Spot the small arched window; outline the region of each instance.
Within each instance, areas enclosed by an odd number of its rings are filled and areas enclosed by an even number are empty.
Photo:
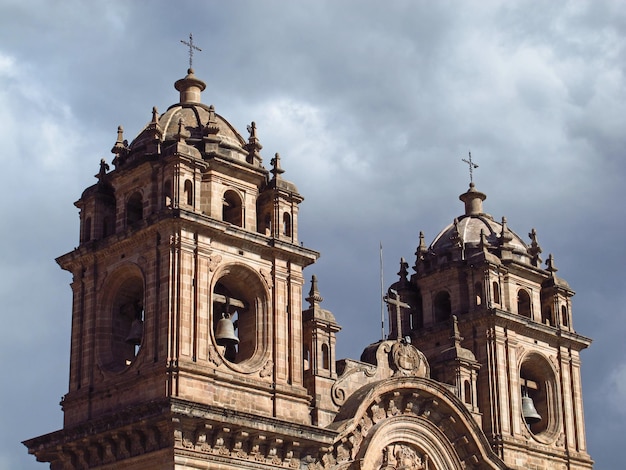
[[[322,368],[326,370],[330,369],[330,361],[329,346],[326,344],[322,344],[321,350],[322,352]]]
[[[305,371],[309,370],[310,368],[310,350],[308,345],[304,345],[303,348],[303,366]]]
[[[129,198],[126,205],[126,219],[127,225],[131,225],[143,219],[143,205],[142,196],[140,192],[134,192]]]
[[[270,214],[266,214],[264,218],[264,224],[263,231],[262,231],[265,235],[270,236],[272,235],[272,229],[271,218]]]
[[[194,199],[193,188],[193,184],[191,180],[187,179],[184,184],[184,194],[185,200],[187,205],[192,206],[193,206]]]
[[[239,227],[243,227],[243,220],[242,201],[238,193],[232,190],[228,190],[224,193],[223,202],[223,220]]]
[[[291,217],[289,213],[285,212],[283,215],[283,235],[290,237],[292,232],[291,225]]]
[[[446,291],[440,291],[436,296],[434,302],[434,306],[435,322],[442,322],[446,321],[450,318],[451,314],[451,303],[450,294]]]
[[[90,216],[85,221],[84,223],[82,240],[83,242],[87,242],[91,240],[91,225],[92,225]]]
[[[103,219],[102,226],[102,233],[103,237],[105,237],[113,233],[112,226],[113,228],[113,224],[111,218],[112,217],[106,217]]]
[[[517,308],[518,314],[526,317],[531,318],[531,301],[529,293],[524,289],[519,289],[517,299]]]
[[[467,404],[471,404],[472,402],[471,389],[471,385],[469,380],[465,380],[464,383],[464,402]]]
[[[568,310],[566,306],[564,304],[561,308],[561,322],[562,326],[568,327],[569,325],[569,319]]]
[[[499,283],[496,281],[494,281],[492,285],[493,295],[493,299],[494,303],[499,304],[500,304],[500,294]]]
[[[482,283],[478,282],[475,285],[475,286],[476,306],[480,306],[482,303],[483,296],[483,292]]]
[[[163,191],[163,195],[164,199],[163,200],[165,207],[172,207],[172,184],[170,180],[166,180],[164,184]]]

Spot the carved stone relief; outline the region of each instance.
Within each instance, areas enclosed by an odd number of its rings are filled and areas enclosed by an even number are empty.
[[[383,449],[382,463],[378,470],[433,470],[428,468],[428,458],[422,455],[415,449],[411,446],[405,443],[393,443]]]

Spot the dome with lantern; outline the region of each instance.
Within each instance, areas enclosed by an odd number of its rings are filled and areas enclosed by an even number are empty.
[[[425,244],[423,234],[420,234],[420,242],[417,250],[418,264],[427,269],[432,269],[453,262],[467,260],[476,256],[485,256],[496,262],[503,259],[510,259],[523,263],[539,267],[541,262],[539,255],[541,251],[536,241],[536,233],[533,229],[529,235],[531,239],[531,244],[525,243],[519,235],[509,228],[505,216],[498,222],[489,214],[484,212],[482,204],[486,198],[485,194],[477,190],[473,181],[467,191],[459,196],[465,207],[464,213],[443,229],[439,233],[427,248]]]
[[[123,138],[123,128],[118,128],[118,138],[112,150],[116,156],[113,162],[116,167],[124,166],[142,156],[160,153],[175,144],[182,143],[197,150],[198,157],[207,158],[214,156],[222,157],[257,167],[262,167],[259,151],[262,147],[258,141],[256,134],[256,126],[254,122],[248,128],[250,136],[247,142],[230,123],[216,112],[213,105],[207,105],[201,102],[201,93],[206,87],[206,83],[195,76],[194,71],[190,67],[186,76],[174,83],[180,94],[179,102],[169,107],[163,114],[159,114],[157,107],[153,108],[151,120],[130,144]]]

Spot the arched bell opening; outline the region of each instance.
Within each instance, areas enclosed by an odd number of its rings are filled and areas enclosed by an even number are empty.
[[[534,436],[549,439],[557,435],[560,424],[560,416],[559,412],[556,374],[548,360],[537,353],[531,353],[523,359],[520,369],[520,377],[521,417],[523,422]]]
[[[267,294],[261,279],[257,273],[242,265],[230,265],[217,275],[218,278],[212,289],[211,301],[212,307],[212,330],[215,343],[223,356],[231,364],[254,364],[256,359],[260,359],[267,348],[268,337],[266,333],[268,323]]]
[[[123,371],[134,363],[139,354],[144,343],[146,314],[145,316],[144,281],[141,271],[136,266],[129,266],[116,272],[108,278],[112,281],[103,288],[103,302],[107,315],[103,315],[100,321],[103,327],[98,339],[101,361],[104,369],[115,371]]]
[[[475,286],[475,305],[478,306],[482,305],[483,301],[483,290],[482,283],[478,282],[476,282],[474,288]]]
[[[447,321],[450,317],[452,311],[450,295],[447,291],[439,291],[435,297],[434,302],[434,312],[435,322],[439,323]]]
[[[194,206],[194,188],[193,183],[191,180],[187,179],[184,183],[184,189],[183,193],[185,204],[188,206]]]
[[[524,289],[519,289],[517,295],[517,310],[518,314],[524,316],[528,318],[532,318],[531,303],[531,299],[529,293]]]
[[[126,222],[127,226],[133,225],[135,223],[143,219],[143,203],[142,194],[138,191],[130,196],[127,201],[126,206]]]
[[[493,301],[496,305],[501,303],[500,294],[500,289],[499,284],[497,281],[493,281],[492,285],[492,289]]]
[[[222,212],[222,220],[243,228],[243,214],[242,199],[236,191],[232,190],[228,190],[224,193],[222,203],[223,207]]]

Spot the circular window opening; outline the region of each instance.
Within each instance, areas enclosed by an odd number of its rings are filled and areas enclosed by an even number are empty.
[[[267,323],[265,290],[262,283],[256,273],[241,266],[231,266],[226,269],[213,287],[212,298],[212,327],[215,341],[224,358],[231,363],[238,364],[249,361],[260,354],[263,350],[262,343],[265,336],[262,331]]]
[[[537,436],[555,434],[558,427],[557,395],[555,375],[547,360],[538,355],[534,354],[529,356],[524,360],[520,369],[520,389],[522,408],[522,419],[530,431]]]

